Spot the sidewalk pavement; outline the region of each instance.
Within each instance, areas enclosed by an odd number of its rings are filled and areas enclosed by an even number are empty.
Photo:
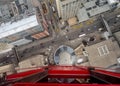
[[[17,48],[18,51],[21,51],[25,49],[29,48],[33,46],[40,45],[41,43],[45,43],[49,41],[54,39],[56,37],[56,33],[52,30],[52,36],[48,37],[43,39],[37,40],[26,45],[25,45],[18,47]]]

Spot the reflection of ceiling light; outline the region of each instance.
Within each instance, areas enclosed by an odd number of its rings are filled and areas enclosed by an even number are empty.
[[[83,62],[83,59],[81,58],[77,60],[77,62],[78,64]]]

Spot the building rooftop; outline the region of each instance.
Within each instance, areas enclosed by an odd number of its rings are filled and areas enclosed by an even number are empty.
[[[115,33],[114,34],[116,38],[120,45],[120,31],[119,31]]]
[[[86,50],[88,54],[88,58],[91,66],[101,67],[105,67],[104,68],[117,63],[117,57],[119,57],[120,55],[120,49],[116,41],[112,41],[111,39],[107,40],[106,40],[96,44],[86,47],[85,46],[85,50]]]
[[[0,27],[0,38],[6,37],[13,34],[26,30],[36,26],[39,25],[37,21],[36,15],[32,15],[34,16],[31,16],[27,18],[25,18],[23,19],[12,23],[10,22],[4,24],[4,22]]]
[[[15,0],[0,0],[0,5],[2,5],[13,1]]]

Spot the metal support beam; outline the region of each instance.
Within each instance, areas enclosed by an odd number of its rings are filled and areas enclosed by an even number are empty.
[[[8,76],[7,79],[9,81],[11,80],[12,82],[10,83],[17,83],[12,85],[14,86],[120,86],[120,73],[115,72],[115,69],[113,73],[113,71],[97,68],[91,67],[87,67],[71,66],[47,66],[49,67],[44,67],[40,69],[33,70],[26,72],[21,73]],[[57,79],[62,78],[64,79],[69,78],[67,79],[72,78],[77,79],[75,78],[84,79],[92,79],[86,83],[91,82],[88,84],[81,84],[85,82],[83,82],[79,84],[78,83],[74,84],[76,83],[69,84],[71,83],[65,84],[67,83],[49,83],[48,79],[51,78],[59,78]],[[95,83],[99,83],[98,84],[94,84]],[[48,84],[47,82],[48,80]],[[90,83],[94,83],[92,84]],[[38,83],[39,82],[41,83]]]
[[[76,67],[68,66],[53,66],[55,67],[51,67],[48,71],[49,74],[48,77],[53,78],[89,78],[90,76],[90,74],[88,70],[83,68],[81,68],[74,66]]]
[[[18,83],[27,82],[32,82],[33,83],[34,82],[35,83],[43,79],[48,76],[48,70],[40,69],[36,69],[38,70],[33,70],[22,73],[11,75],[7,77],[7,79],[9,82],[10,84],[10,80],[12,84],[13,83],[20,82]]]
[[[120,86],[118,83],[118,85],[116,84],[117,85],[113,85],[111,84],[112,85],[104,84],[68,84],[54,83],[48,83],[50,84],[46,83],[36,83],[38,84],[32,83],[17,83],[12,86]]]
[[[91,77],[93,77],[105,83],[110,84],[120,84],[120,73],[111,72],[103,70],[91,70]]]

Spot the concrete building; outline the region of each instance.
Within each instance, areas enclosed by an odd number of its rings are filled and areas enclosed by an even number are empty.
[[[6,1],[3,0],[0,4],[1,4],[0,7],[0,22],[6,22],[10,21],[13,17],[19,16],[21,14],[28,14],[29,12],[29,15],[33,13],[34,9],[32,4],[31,1],[32,0],[11,0],[11,3],[10,0]]]
[[[13,64],[8,64],[10,65],[1,66],[0,69],[0,75],[6,72],[7,74],[8,75],[16,73],[16,72],[15,68]]]
[[[117,40],[120,46],[120,31],[117,32],[115,32],[114,35]]]
[[[120,3],[120,1],[118,0],[107,0],[109,5],[110,5],[111,8],[113,8],[117,7],[118,3]]]
[[[6,23],[1,25],[0,28],[0,42],[12,43],[19,40],[27,38],[27,36],[31,35],[32,34],[40,32],[44,30],[42,27],[37,21],[36,15],[32,15],[34,16],[31,16],[27,18],[25,18],[16,22],[13,22],[11,25],[11,22]]]
[[[110,10],[110,6],[107,2],[107,0],[63,0],[56,0],[57,9],[59,17],[62,21],[62,22],[68,20],[69,20],[68,23],[70,25],[72,21],[72,26],[73,24],[73,20],[74,22],[75,25],[78,21],[79,23],[87,20],[91,17],[104,12]],[[100,5],[95,3],[97,3],[97,1],[99,2],[100,1],[100,3],[103,5],[98,6]],[[73,19],[74,17],[74,21]],[[70,20],[71,18],[72,20]]]
[[[44,62],[45,64],[45,57],[42,55],[36,55],[34,56],[28,58],[30,59],[27,59],[23,61],[22,60],[19,64],[19,67],[17,68],[17,72],[22,72],[35,69],[38,67],[39,68],[41,66],[45,66]]]
[[[16,2],[18,1],[14,1],[12,2],[11,3],[11,7],[13,15],[16,16],[20,14],[21,12],[21,8],[17,6],[20,5]]]
[[[8,9],[7,11],[8,7],[7,5],[1,5],[0,8],[0,14],[1,18],[3,16],[9,15],[9,11]]]
[[[33,0],[16,0],[12,2],[11,1],[11,5],[12,11],[14,15],[14,16],[24,13],[28,12],[32,12],[34,7],[33,8],[32,1]]]
[[[42,34],[40,33],[32,36],[33,38],[38,39],[41,37],[38,35],[42,35],[41,36],[45,34],[46,34],[47,37],[49,35],[48,30],[49,26],[48,28],[49,25],[48,24],[47,18],[46,20],[45,13],[44,14],[45,10],[43,7],[43,5],[46,6],[45,3],[39,0],[32,0],[33,6],[35,7],[36,11],[37,20],[40,24],[41,22],[41,26],[42,25],[44,29],[44,33]],[[46,10],[47,12],[47,9]]]
[[[77,60],[76,65],[81,66],[90,66],[89,63],[87,56],[85,56],[85,50],[84,52],[85,48],[84,50],[85,46],[82,44],[81,44],[76,48],[74,50],[77,57]]]
[[[33,0],[18,0],[20,5],[21,5],[21,8],[23,9],[25,8],[22,6],[26,6],[30,12],[31,11],[32,11],[34,7],[33,8],[32,1]]]
[[[117,64],[117,59],[120,55],[120,49],[116,41],[114,41],[110,39],[108,40],[106,40],[96,44],[89,46],[85,47],[86,52],[87,50],[88,55],[88,59],[91,66],[100,67],[101,67],[105,68],[110,66],[114,64]]]
[[[47,65],[48,64],[45,65],[45,57],[42,55],[34,55],[36,56],[28,57],[30,58],[23,61],[19,62],[18,67],[16,67],[12,64],[1,66],[0,67],[0,75],[5,72],[8,74],[6,75],[12,74],[17,72],[19,72],[17,73],[22,72],[35,69],[41,67],[42,65],[42,67]]]
[[[67,20],[73,17],[76,17],[78,10],[81,6],[81,1],[79,0],[56,0],[57,7],[59,18],[60,18],[65,21],[66,20]]]
[[[38,9],[36,9],[36,15],[35,13],[31,6],[31,8],[29,8],[29,5],[25,5],[27,9],[25,11],[22,9],[17,10],[17,9],[22,7],[19,7],[25,3],[22,3],[22,1],[18,3],[16,2],[11,2],[15,4],[15,8],[13,12],[14,14],[14,19],[10,21],[5,23],[1,23],[0,28],[0,42],[10,43],[11,44],[19,46],[25,44],[32,42],[34,40],[35,40],[46,37],[47,36],[49,36],[48,27],[47,23],[46,23],[45,19],[43,19],[42,15],[38,15]],[[10,6],[12,7],[14,8],[14,6]],[[27,4],[26,2],[25,4]],[[18,4],[20,5],[17,5]]]

